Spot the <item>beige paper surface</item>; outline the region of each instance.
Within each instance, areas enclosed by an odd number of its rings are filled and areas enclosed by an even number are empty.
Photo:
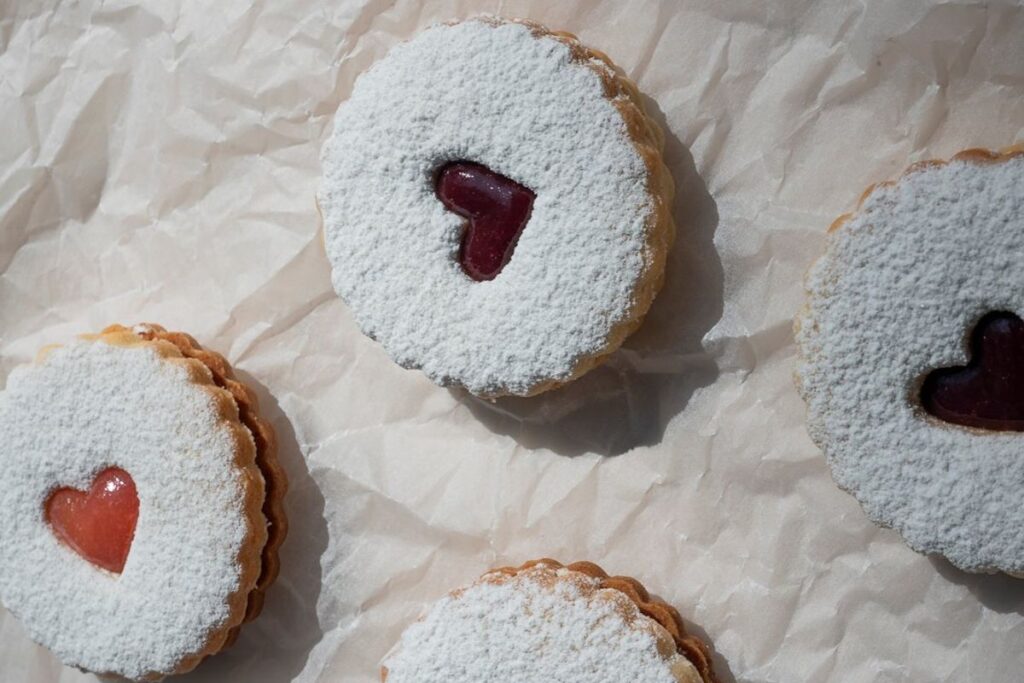
[[[597,561],[611,572],[631,574],[674,605],[714,643],[723,681],[1019,681],[1024,663],[1024,580],[961,574],[943,561],[920,557],[866,520],[856,502],[833,485],[822,457],[806,436],[803,406],[794,389],[791,319],[801,302],[803,273],[822,248],[825,228],[871,183],[894,175],[912,161],[1024,140],[1024,6],[1011,2],[747,0],[514,2],[314,1],[175,3],[152,0],[137,7],[128,2],[0,5],[0,378],[42,346],[116,322],[152,321],[189,332],[228,357],[257,388],[279,432],[292,485],[282,573],[259,620],[245,628],[237,644],[180,681],[376,681],[379,659],[427,604],[490,567],[546,556]],[[331,288],[314,205],[321,145],[356,76],[394,45],[428,24],[484,12],[528,17],[570,32],[609,54],[640,86],[668,136],[666,156],[680,189],[674,212],[681,229],[664,289],[644,326],[606,366],[556,394],[489,404],[434,386],[419,373],[402,370],[358,330]],[[28,640],[15,619],[0,610],[0,680],[42,683],[94,680],[62,665]]]

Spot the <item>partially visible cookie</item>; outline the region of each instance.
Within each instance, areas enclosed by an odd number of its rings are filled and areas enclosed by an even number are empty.
[[[266,588],[277,572],[277,551],[287,529],[281,503],[287,482],[277,462],[273,430],[259,415],[254,393],[236,380],[227,362],[182,333],[171,333],[153,324],[129,328],[114,326],[66,345],[44,348],[34,364],[14,369],[0,398],[0,501],[9,522],[0,528],[0,598],[36,641],[52,650],[64,663],[92,672],[135,680],[152,680],[187,671],[232,641],[240,624],[258,614]]]
[[[572,681],[576,683],[715,683],[708,648],[697,638],[686,633],[677,610],[651,597],[640,583],[629,577],[610,577],[593,563],[581,562],[565,566],[546,558],[517,567],[496,569],[439,601],[419,621],[409,626],[382,666],[382,681],[389,683],[467,683],[478,681],[529,683]]]
[[[872,521],[896,529],[915,551],[941,554],[963,570],[1024,573],[1024,433],[1024,269],[1024,151],[1018,148],[998,153],[968,149],[949,160],[918,163],[897,180],[869,188],[854,213],[840,218],[831,229],[826,252],[807,275],[808,302],[795,323],[800,355],[796,381],[807,403],[810,435],[824,451],[837,484],[857,497]]]

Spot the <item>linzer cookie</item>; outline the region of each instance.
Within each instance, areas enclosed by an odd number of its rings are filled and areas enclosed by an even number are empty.
[[[439,601],[420,620],[409,626],[383,664],[382,679],[386,683],[459,683],[473,681],[514,681],[518,683],[546,683],[553,680],[580,683],[714,683],[715,679],[707,647],[697,638],[686,633],[677,610],[651,597],[634,578],[610,577],[594,564],[582,562],[564,566],[552,560],[540,560],[515,568],[496,569]]]
[[[837,483],[857,497],[872,520],[898,530],[914,550],[943,555],[963,570],[1024,573],[1024,434],[1024,273],[1024,151],[1015,149],[1000,154],[971,149],[946,162],[927,162],[911,167],[900,179],[868,189],[855,213],[840,218],[833,227],[825,255],[814,265],[807,278],[808,302],[796,324],[800,355],[797,383],[808,405],[810,433],[825,453]]]
[[[662,283],[666,253],[675,233],[671,217],[672,181],[661,157],[663,134],[644,111],[638,90],[603,54],[582,45],[575,37],[523,21],[483,18],[432,27],[394,50],[357,80],[350,99],[339,107],[331,136],[322,153],[323,177],[318,196],[334,287],[352,309],[359,324],[402,366],[421,369],[436,383],[461,386],[480,396],[531,395],[562,385],[599,364],[637,328]]]
[[[34,364],[14,369],[0,398],[0,503],[5,512],[0,531],[0,598],[36,641],[52,650],[64,663],[89,671],[136,680],[152,680],[188,670],[232,641],[240,624],[258,615],[266,588],[278,572],[278,550],[287,529],[281,503],[287,482],[278,464],[273,431],[259,415],[255,394],[235,379],[226,361],[182,333],[170,333],[153,324],[128,328],[116,326],[66,345],[44,348]]]

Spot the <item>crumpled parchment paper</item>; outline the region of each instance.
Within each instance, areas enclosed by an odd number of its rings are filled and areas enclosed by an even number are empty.
[[[675,606],[714,644],[723,681],[1019,681],[1024,660],[1024,582],[1001,576],[971,576],[907,550],[893,532],[876,529],[830,479],[824,460],[805,434],[803,406],[794,389],[791,319],[802,301],[802,275],[823,246],[825,228],[871,183],[893,176],[910,163],[976,146],[1000,147],[1024,138],[1024,7],[1015,2],[746,0],[507,2],[381,0],[182,3],[83,2],[0,3],[0,378],[42,346],[116,322],[152,321],[189,332],[226,355],[257,389],[279,432],[292,487],[287,501],[292,530],[265,611],[230,648],[181,681],[376,681],[379,660],[424,606],[490,567],[541,557],[594,560],[612,572],[633,575]],[[433,385],[417,372],[402,370],[357,329],[345,304],[331,290],[315,206],[320,147],[356,76],[395,44],[431,23],[483,12],[528,17],[570,32],[607,53],[639,84],[668,137],[665,154],[680,189],[674,212],[680,228],[665,287],[642,328],[607,365],[560,392],[490,404]],[[0,611],[0,679],[44,683],[90,680],[31,643],[15,619]]]

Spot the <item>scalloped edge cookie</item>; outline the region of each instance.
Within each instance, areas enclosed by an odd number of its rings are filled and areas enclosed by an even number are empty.
[[[793,376],[798,391],[808,407],[808,431],[816,446],[821,449],[829,460],[830,474],[838,487],[858,500],[870,520],[880,527],[894,529],[912,550],[926,555],[941,554],[963,571],[982,573],[1003,572],[1020,578],[1023,573],[985,561],[970,561],[965,557],[954,557],[922,540],[920,532],[916,532],[914,540],[908,538],[901,527],[903,520],[877,510],[869,510],[870,496],[859,491],[857,486],[840,481],[832,461],[833,454],[840,448],[833,443],[825,423],[827,413],[815,417],[810,406],[815,395],[809,375],[816,358],[814,351],[820,328],[814,314],[814,302],[824,297],[815,288],[811,280],[813,274],[831,256],[826,252],[812,263],[804,279],[805,302],[794,319],[793,331],[797,342],[798,363]],[[877,191],[898,186],[901,182],[922,172],[944,167],[957,161],[979,166],[998,165],[1024,156],[1024,143],[1018,143],[997,151],[980,148],[970,148],[959,152],[947,159],[929,159],[912,164],[894,178],[870,185],[861,194],[854,209],[837,217],[828,228],[829,241],[841,237]],[[908,385],[907,399],[919,418],[928,422],[936,428],[998,438],[1006,433],[994,432],[944,422],[927,413],[920,404],[920,388],[927,372]],[[965,328],[962,346],[966,353],[973,327]],[[853,466],[848,463],[844,466],[848,470]]]
[[[513,386],[514,382],[496,380],[485,388],[470,388],[465,380],[447,376],[439,370],[425,371],[423,359],[399,361],[400,366],[425,372],[436,384],[463,388],[480,398],[493,399],[508,396],[529,397],[564,386],[605,362],[642,323],[664,281],[666,262],[677,231],[671,211],[676,189],[670,172],[663,159],[664,134],[657,122],[646,112],[642,96],[636,85],[605,53],[586,46],[572,33],[552,30],[532,20],[483,15],[439,24],[446,27],[475,21],[494,27],[510,24],[525,26],[535,39],[549,38],[568,48],[572,62],[587,68],[599,78],[605,99],[612,104],[622,121],[628,142],[642,162],[646,174],[645,193],[650,203],[643,232],[642,265],[631,288],[629,307],[609,325],[600,347],[582,353],[555,378],[548,374],[521,386]],[[323,211],[318,193],[317,206],[324,243],[328,244]],[[379,341],[378,336],[364,330],[369,337]],[[394,353],[386,347],[389,355],[394,359]]]
[[[713,668],[710,649],[702,640],[687,632],[679,612],[667,603],[651,596],[643,585],[634,578],[626,576],[610,576],[599,566],[586,560],[565,565],[553,559],[543,558],[527,562],[517,567],[508,566],[496,568],[487,572],[470,585],[490,583],[500,584],[523,574],[538,575],[543,583],[574,580],[571,575],[578,574],[581,578],[595,581],[586,587],[586,595],[609,601],[621,612],[628,623],[636,619],[649,621],[656,638],[658,650],[668,660],[667,653],[677,653],[690,665],[675,674],[680,681],[692,681],[694,674],[699,677],[699,683],[718,683]],[[389,673],[385,664],[381,666],[381,682],[386,683]],[[471,586],[466,586],[450,592],[449,597],[457,597]]]
[[[241,497],[240,504],[248,525],[236,557],[238,569],[238,589],[225,600],[229,614],[221,625],[209,632],[202,647],[181,659],[173,670],[146,673],[136,679],[149,681],[192,671],[204,658],[222,651],[234,642],[242,624],[254,619],[261,611],[266,591],[279,572],[279,550],[287,532],[287,523],[282,501],[287,490],[287,478],[277,459],[276,437],[272,426],[260,416],[257,397],[251,389],[235,378],[232,368],[223,356],[204,348],[191,336],[180,332],[170,332],[156,324],[140,324],[131,328],[121,325],[110,325],[99,333],[78,335],[79,340],[124,348],[149,347],[164,361],[188,369],[188,380],[213,397],[217,419],[230,429],[235,447],[234,465],[240,474]],[[48,355],[64,345],[54,344],[39,349],[34,365],[43,365]],[[121,678],[121,673],[97,671],[97,675]]]

